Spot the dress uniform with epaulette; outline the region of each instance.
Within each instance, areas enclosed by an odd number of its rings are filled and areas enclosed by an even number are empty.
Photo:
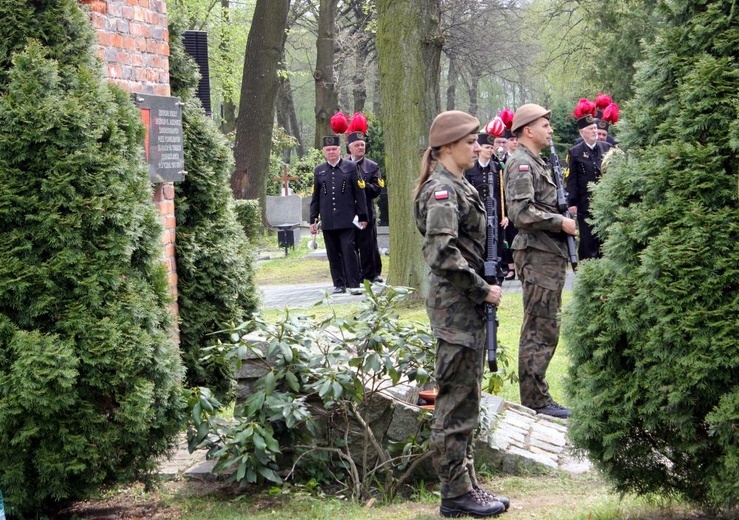
[[[355,236],[360,262],[360,281],[365,280],[381,283],[382,263],[377,240],[377,225],[374,207],[374,201],[381,193],[384,186],[384,181],[381,176],[378,164],[365,156],[363,156],[354,162],[359,183],[363,184],[367,205],[368,222],[366,227],[355,231]],[[366,134],[362,131],[354,131],[347,134],[347,145],[360,141],[365,141]]]
[[[496,202],[497,213],[496,218],[500,228],[498,234],[497,249],[496,254],[500,259],[501,269],[507,270],[507,263],[502,262],[505,251],[505,230],[500,226],[503,216],[502,210],[503,206],[501,199],[501,177],[502,175],[501,166],[496,157],[494,155],[484,166],[478,158],[473,167],[464,171],[464,176],[477,191],[483,204],[487,209],[487,199],[489,195],[490,187],[488,183],[491,175],[492,177],[493,191],[493,196]],[[478,134],[478,143],[481,145],[493,145],[495,137],[494,135],[482,132]]]
[[[588,220],[591,216],[589,210],[590,191],[589,184],[597,182],[601,175],[601,162],[604,155],[612,146],[605,141],[595,141],[591,146],[583,139],[568,150],[568,172],[567,181],[568,207],[577,207],[577,218],[579,229],[579,238],[578,255],[580,260],[600,257],[600,241],[592,232],[592,228]],[[598,122],[589,114],[578,119],[578,128],[583,129]]]
[[[310,224],[316,224],[320,218],[335,293],[345,292],[347,288],[359,288],[359,265],[355,242],[355,216],[358,222],[367,222],[367,208],[366,197],[357,177],[356,165],[351,161],[339,157],[338,161],[334,166],[327,161],[318,165],[314,172],[313,192],[310,204]],[[340,140],[338,136],[325,136],[323,140],[323,146],[339,146]]]

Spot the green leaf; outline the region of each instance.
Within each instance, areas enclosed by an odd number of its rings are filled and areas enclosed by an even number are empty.
[[[276,377],[274,372],[268,372],[261,380],[261,382],[264,386],[264,393],[269,394],[273,393],[275,389],[276,385]]]
[[[252,438],[252,440],[256,449],[263,451],[266,449],[267,445],[264,439],[260,434],[255,432]]]
[[[197,426],[198,437],[201,441],[202,440],[206,438],[210,430],[209,425],[207,422],[202,422]]]
[[[333,389],[333,393],[334,399],[340,399],[343,393],[343,388],[341,384],[337,381],[334,381],[332,385]]]
[[[247,417],[253,417],[257,411],[261,410],[264,403],[265,397],[265,393],[261,391],[257,391],[248,399],[249,403],[247,407]]]
[[[201,416],[202,410],[200,403],[198,401],[193,407],[192,412],[192,416],[193,422],[195,426],[199,426],[201,424],[202,420]]]
[[[293,359],[293,352],[290,346],[282,343],[281,348],[283,357],[286,363],[292,363]]]
[[[331,381],[329,380],[325,380],[321,385],[319,388],[319,397],[323,398],[331,389]]]
[[[292,372],[289,371],[285,373],[285,378],[290,388],[296,393],[300,391],[300,384],[296,375]]]
[[[258,472],[266,479],[273,482],[280,483],[282,482],[282,480],[277,473],[273,470],[263,466],[258,467]]]
[[[281,452],[279,443],[274,437],[270,435],[265,438],[267,448],[268,448],[270,452],[277,453]]]

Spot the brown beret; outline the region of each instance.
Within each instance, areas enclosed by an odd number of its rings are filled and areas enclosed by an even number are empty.
[[[462,111],[453,110],[443,112],[436,116],[431,126],[429,133],[429,145],[434,148],[453,143],[472,133],[477,133],[480,126],[479,120],[475,117]]]
[[[551,111],[537,104],[524,104],[517,109],[514,115],[511,127],[511,131],[514,132],[538,119],[543,117],[547,119],[551,119]]]
[[[340,146],[340,137],[336,135],[332,135],[334,136],[323,136],[322,141],[322,147],[335,146]]]

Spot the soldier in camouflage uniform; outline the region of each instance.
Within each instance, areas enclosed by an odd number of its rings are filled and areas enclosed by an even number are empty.
[[[519,342],[519,380],[521,404],[541,413],[557,417],[569,417],[570,411],[552,400],[545,376],[559,339],[559,314],[568,258],[565,234],[576,235],[575,220],[563,217],[557,210],[556,186],[547,162],[538,155],[548,146],[553,131],[549,123],[551,112],[536,104],[525,104],[516,111],[511,130],[518,138],[518,147],[506,163],[504,178],[508,215],[519,231],[511,246],[516,270],[522,284],[524,315]]]
[[[467,516],[484,517],[496,516],[507,509],[509,502],[506,497],[497,497],[479,487],[475,476],[472,455],[473,433],[478,423],[484,355],[485,329],[483,318],[483,302],[499,304],[501,295],[500,286],[489,286],[482,277],[486,243],[486,213],[477,191],[464,177],[463,172],[472,165],[480,148],[477,141],[478,119],[463,112],[449,111],[437,116],[431,127],[429,138],[430,146],[425,153],[414,204],[415,223],[424,238],[422,252],[430,271],[427,311],[437,344],[436,375],[438,390],[431,430],[430,448],[433,453],[433,463],[441,482],[441,515],[449,517]]]

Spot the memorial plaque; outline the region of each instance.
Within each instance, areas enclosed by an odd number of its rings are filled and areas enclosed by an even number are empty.
[[[135,94],[134,98],[140,110],[142,119],[146,130],[144,147],[146,160],[149,166],[149,178],[152,183],[183,181],[185,176],[182,122],[182,103],[179,98],[144,94]]]

